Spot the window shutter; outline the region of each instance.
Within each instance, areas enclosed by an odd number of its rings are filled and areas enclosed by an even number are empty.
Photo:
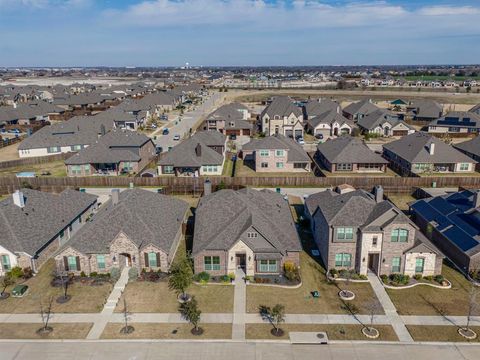
[[[157,267],[160,267],[160,254],[158,251],[156,254]]]
[[[68,259],[65,255],[63,258],[64,262],[64,267],[65,271],[69,271],[68,263]]]
[[[79,256],[76,256],[76,259],[77,271],[80,271],[81,269],[80,263],[80,259]]]
[[[148,253],[144,253],[145,267],[149,267],[149,262]]]

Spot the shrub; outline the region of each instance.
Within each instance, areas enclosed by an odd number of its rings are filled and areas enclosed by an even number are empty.
[[[434,277],[434,281],[440,284],[442,284],[443,280],[444,282],[444,277],[441,275],[437,275]]]
[[[299,271],[298,268],[295,263],[291,262],[285,262],[284,267],[284,272],[285,278],[286,278],[290,281],[299,281],[300,279]]]
[[[131,267],[128,272],[128,276],[129,280],[136,280],[138,277],[138,269],[135,267]]]
[[[85,278],[86,277],[86,273],[83,271],[81,271],[80,276],[80,277]]]
[[[362,274],[358,276],[360,280],[368,280],[368,277],[365,275]]]
[[[120,275],[120,269],[117,267],[113,267],[110,272],[110,277],[111,275],[112,280],[117,281],[119,279]]]
[[[284,264],[284,271],[286,272],[290,271],[294,271],[296,268],[296,264],[291,261],[286,261]]]
[[[224,275],[220,277],[220,281],[225,283],[229,283],[230,281],[230,277],[228,275]]]
[[[231,281],[235,280],[235,274],[233,273],[229,273],[228,276],[230,280]]]
[[[98,276],[98,273],[96,272],[91,272],[90,275],[90,277],[94,278]]]
[[[428,281],[433,281],[433,276],[425,276],[424,279]]]
[[[7,273],[9,276],[15,280],[16,279],[23,277],[24,274],[22,268],[18,267],[20,266],[15,266]]]
[[[144,278],[146,281],[153,282],[157,282],[160,278],[160,274],[154,271],[151,271],[144,274]]]
[[[204,271],[199,273],[198,273],[194,275],[194,280],[198,282],[204,283],[208,283],[208,282],[210,279],[210,274]]]
[[[407,285],[409,281],[410,277],[407,275],[402,274],[398,273],[393,273],[395,274],[391,274],[390,277],[391,282],[395,285]]]
[[[31,267],[28,267],[23,269],[23,279],[27,280],[33,277],[33,269],[32,271]]]
[[[337,269],[333,268],[329,270],[330,275],[333,277],[334,276],[339,274],[337,273],[339,273]]]
[[[414,279],[418,281],[422,279],[422,275],[419,274],[415,274],[413,277]]]
[[[382,279],[383,283],[387,283],[386,284],[388,283],[388,279],[389,279],[387,275],[385,274],[383,274],[379,277]]]

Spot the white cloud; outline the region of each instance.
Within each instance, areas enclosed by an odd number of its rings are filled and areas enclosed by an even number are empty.
[[[78,8],[87,6],[91,5],[93,0],[0,0],[0,9],[9,9],[13,10],[21,8],[34,9],[64,8]]]
[[[428,7],[424,7],[420,9],[418,13],[421,15],[430,16],[474,16],[480,14],[480,8],[476,8],[471,6],[430,6]]]

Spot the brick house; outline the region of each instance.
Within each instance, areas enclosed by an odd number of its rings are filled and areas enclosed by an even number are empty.
[[[291,98],[286,96],[277,96],[270,102],[260,115],[261,127],[263,133],[268,136],[279,134],[293,138],[303,137],[304,131],[304,124],[303,111],[300,107],[296,106]]]
[[[251,114],[248,108],[244,105],[240,103],[235,102],[228,104],[222,106],[207,116],[203,126],[203,130],[215,130],[227,136],[235,135],[236,136],[252,136],[253,125],[249,121]]]
[[[16,265],[22,268],[30,268],[35,272],[67,241],[83,226],[97,206],[96,196],[72,190],[65,190],[59,194],[48,193],[29,189],[22,189],[0,202],[0,227],[1,231],[0,244],[0,277]]]
[[[247,188],[238,191],[228,190],[221,190],[203,197],[200,201],[196,211],[194,237],[192,254],[194,261],[194,273],[205,271],[215,276],[225,275],[235,272],[237,268],[243,269],[247,276],[260,275],[277,275],[283,273],[283,265],[288,261],[299,266],[299,255],[302,248],[288,204],[281,195],[268,190],[259,191]]]
[[[328,190],[309,196],[305,203],[306,213],[310,220],[314,239],[320,251],[321,257],[327,269],[353,269],[360,274],[367,274],[368,269],[379,275],[395,273],[400,273],[412,276],[418,274],[425,276],[441,274],[443,255],[419,230],[413,222],[389,201],[383,200],[383,189],[378,185],[373,194],[360,190],[351,191],[341,194]]]
[[[110,199],[87,224],[55,254],[56,268],[62,270],[79,275],[82,271],[87,274],[94,272],[101,273],[111,272],[111,268],[136,267],[139,272],[143,269],[148,269],[168,271],[180,241],[183,235],[187,216],[188,204],[181,200],[149,191],[136,188],[122,191],[114,188]]]

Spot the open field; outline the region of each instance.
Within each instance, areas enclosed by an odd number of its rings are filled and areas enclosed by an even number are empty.
[[[21,298],[10,297],[0,301],[0,313],[40,313],[40,302],[45,306],[51,297],[54,299],[53,304],[52,311],[59,313],[93,313],[101,311],[112,289],[112,285],[109,282],[99,286],[92,286],[78,282],[73,283],[68,290],[68,294],[72,296],[71,300],[64,304],[56,304],[55,299],[63,294],[63,289],[52,287],[50,284],[52,278],[51,275],[54,269],[54,260],[49,260],[40,270],[36,276],[24,282],[29,288],[27,294]],[[10,292],[13,286],[7,287],[7,292]]]
[[[34,339],[38,340],[53,339],[85,339],[92,326],[92,323],[49,323],[53,330],[49,335],[40,335],[35,332],[42,327],[42,323],[9,323],[8,325],[4,324],[0,327],[0,339]]]
[[[23,172],[26,171],[31,172],[35,172],[37,176],[41,176],[41,172],[50,172],[50,175],[47,175],[47,177],[63,177],[67,176],[66,172],[66,168],[63,160],[55,161],[42,164],[30,165],[25,165],[4,169],[0,169],[0,176],[10,175],[14,175],[19,172]]]
[[[424,326],[418,325],[414,326],[410,325],[406,325],[408,330],[415,341],[428,341],[451,342],[472,342],[476,343],[480,342],[480,337],[473,340],[469,340],[457,333],[458,327],[456,326]],[[470,328],[480,335],[480,326],[473,326]]]
[[[198,336],[192,335],[190,331],[193,327],[189,324],[179,324],[171,323],[167,324],[153,323],[135,323],[129,324],[135,328],[135,330],[132,334],[126,335],[120,333],[120,329],[125,325],[120,323],[108,323],[100,339],[190,339],[194,340],[211,339],[231,339],[232,324],[202,324],[201,321],[199,326],[205,331],[202,335]]]
[[[281,324],[280,328],[284,330],[284,335],[280,337],[273,336],[270,332],[272,325],[268,324],[246,324],[246,338],[249,339],[271,339],[269,340],[289,339],[289,332],[326,332],[329,340],[363,340],[367,341],[370,340],[361,333],[363,326],[359,324],[355,325],[350,324],[346,325],[340,324],[336,325],[318,324]],[[399,341],[392,327],[388,325],[375,325],[375,328],[380,332],[380,336],[376,341]]]
[[[452,283],[452,289],[438,289],[427,286],[417,286],[413,288],[400,290],[391,289],[386,290],[397,309],[400,315],[467,315],[469,294],[472,285],[463,275],[448,265],[443,265],[442,275]]]

